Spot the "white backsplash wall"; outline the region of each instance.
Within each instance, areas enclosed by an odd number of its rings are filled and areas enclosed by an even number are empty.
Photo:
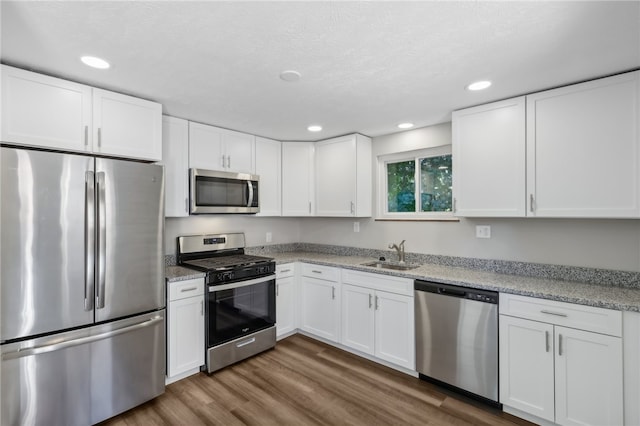
[[[640,272],[640,220],[599,220],[544,219],[462,219],[458,222],[391,222],[368,219],[320,218],[303,218],[300,223],[301,242],[350,246],[362,248],[387,249],[390,243],[406,239],[405,250],[409,252],[474,258],[508,260],[561,265],[578,266]],[[475,237],[475,225],[491,225],[491,239],[479,239]],[[353,232],[353,221],[360,221],[360,233]]]
[[[165,222],[165,254],[170,255],[176,254],[176,238],[179,236],[193,234],[244,232],[247,247],[275,244],[295,243],[300,241],[300,220],[296,218],[264,217],[245,215],[219,215],[198,215],[182,218],[167,218]],[[266,243],[266,232],[272,233],[272,243]]]

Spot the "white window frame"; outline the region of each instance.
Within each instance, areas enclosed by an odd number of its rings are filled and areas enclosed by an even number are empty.
[[[452,155],[452,145],[444,145],[431,148],[381,155],[377,157],[378,169],[378,179],[377,198],[378,200],[377,219],[390,220],[388,219],[403,220],[457,220],[452,212],[388,212],[388,197],[387,164],[414,160],[419,165],[419,159],[424,158],[446,155]],[[415,166],[415,174],[416,192],[420,191],[420,182],[419,167]],[[418,195],[415,200],[419,200]]]

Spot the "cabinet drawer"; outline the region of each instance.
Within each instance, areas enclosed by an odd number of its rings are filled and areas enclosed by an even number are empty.
[[[621,337],[622,329],[622,316],[620,311],[549,300],[500,293],[499,310],[501,314],[517,317],[589,331]]]
[[[287,263],[289,264],[276,265],[276,278],[281,278],[293,276],[295,271],[295,265],[292,263]]]
[[[169,300],[171,301],[178,300],[190,297],[204,295],[204,279],[198,278],[194,279],[169,283]]]
[[[413,280],[406,278],[397,277],[381,274],[371,273],[346,269],[342,269],[341,279],[343,283],[364,287],[376,290],[380,290],[409,296],[413,296]]]
[[[339,269],[333,267],[317,265],[309,264],[302,264],[302,275],[305,276],[310,277],[337,282],[339,279]]]

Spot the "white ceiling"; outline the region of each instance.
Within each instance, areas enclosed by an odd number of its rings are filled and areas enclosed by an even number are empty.
[[[163,113],[281,140],[315,140],[353,132],[374,136],[397,132],[396,124],[410,120],[418,127],[449,121],[452,110],[640,67],[640,2],[555,1],[509,2],[464,1],[380,2],[231,2],[139,1],[97,2],[91,1],[1,2],[1,62],[161,102]],[[79,56],[88,54],[103,57],[113,65],[108,71],[90,69],[79,62]],[[465,91],[465,85],[479,79],[491,79],[495,85],[482,93]],[[303,75],[299,82],[287,83],[278,78],[281,71],[295,69]],[[325,127],[322,133],[310,134],[305,127],[317,123]]]

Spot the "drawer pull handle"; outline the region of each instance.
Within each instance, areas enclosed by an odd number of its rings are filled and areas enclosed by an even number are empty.
[[[236,345],[237,348],[239,348],[253,343],[257,340],[254,338],[252,338],[245,341],[241,342],[237,344]]]
[[[191,287],[189,288],[185,288],[180,290],[180,292],[187,292],[197,290],[197,287]]]
[[[562,317],[566,317],[569,315],[562,313],[545,310],[541,310],[540,312],[544,314],[547,314]]]
[[[314,270],[313,270],[310,272],[318,274],[322,274],[322,271]]]
[[[281,270],[280,273],[284,273],[291,272],[291,269],[287,269],[285,270]]]

